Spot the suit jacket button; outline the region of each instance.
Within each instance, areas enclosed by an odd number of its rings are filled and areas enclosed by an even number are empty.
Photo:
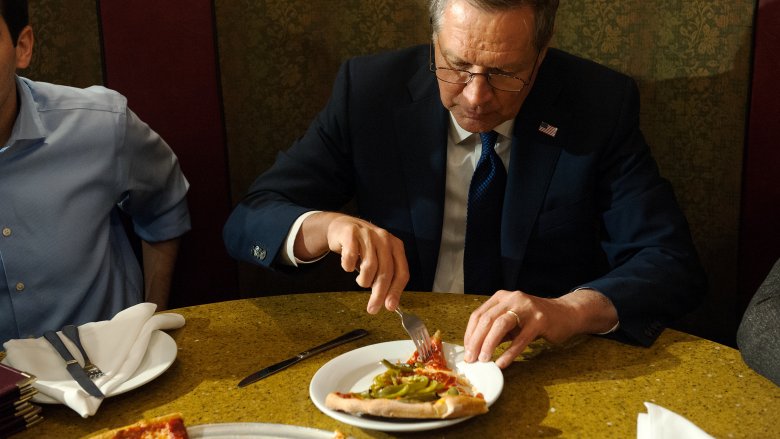
[[[257,259],[262,261],[266,258],[267,254],[266,250],[258,245],[256,245],[252,247],[252,256]]]

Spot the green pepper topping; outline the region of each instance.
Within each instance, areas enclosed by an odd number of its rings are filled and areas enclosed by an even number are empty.
[[[405,385],[392,386],[381,389],[377,392],[377,397],[381,398],[392,399],[402,397],[406,395],[409,391],[409,384],[403,384]]]
[[[405,400],[422,401],[429,401],[438,399],[438,392],[446,388],[443,384],[424,375],[413,374],[416,367],[422,367],[422,363],[416,363],[412,365],[404,363],[394,364],[383,358],[382,363],[387,369],[384,373],[375,377],[368,391],[361,393],[361,397],[369,399],[381,398],[388,399],[396,399],[401,398]],[[447,394],[458,395],[457,389],[451,388]]]
[[[380,362],[389,370],[405,372],[411,372],[414,370],[414,366],[404,363],[400,364],[396,364],[392,363],[385,359]]]

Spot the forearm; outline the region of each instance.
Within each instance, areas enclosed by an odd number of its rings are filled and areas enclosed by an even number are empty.
[[[306,218],[295,238],[294,247],[294,256],[300,260],[307,261],[315,259],[321,256],[330,250],[327,236],[330,225],[334,219],[344,215],[339,213],[331,212],[317,212]]]
[[[145,301],[157,304],[159,310],[167,309],[170,292],[172,278],[179,247],[180,239],[176,238],[171,240],[156,242],[150,242],[142,241],[143,268],[144,278]]]
[[[618,314],[616,308],[607,297],[595,290],[583,288],[567,294],[554,300],[569,310],[572,334],[600,334],[605,333],[613,329],[618,323]]]

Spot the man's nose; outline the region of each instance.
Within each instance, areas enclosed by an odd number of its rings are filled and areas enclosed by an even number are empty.
[[[471,106],[479,106],[492,99],[494,92],[493,88],[488,81],[486,75],[482,74],[475,74],[469,83],[465,85],[462,93]]]

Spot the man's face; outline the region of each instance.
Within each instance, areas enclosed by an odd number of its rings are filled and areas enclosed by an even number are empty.
[[[451,0],[443,14],[439,31],[435,37],[435,66],[472,71],[474,73],[508,73],[530,83],[520,92],[496,90],[487,81],[486,76],[478,75],[465,85],[439,81],[440,97],[444,106],[450,110],[458,124],[464,129],[471,132],[483,132],[491,130],[503,122],[516,116],[529,92],[532,84],[535,64],[542,61],[545,51],[539,55],[533,45],[534,13],[529,6],[501,12],[486,12],[472,6],[465,0]]]

